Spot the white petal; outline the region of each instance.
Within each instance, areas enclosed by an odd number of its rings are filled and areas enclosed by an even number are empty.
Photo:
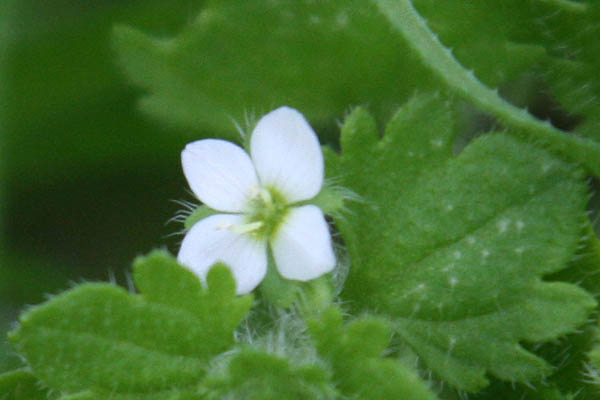
[[[271,246],[277,267],[282,277],[295,280],[304,281],[314,279],[332,270],[336,263],[334,252],[332,246],[331,238],[327,223],[320,209],[312,204],[291,209],[290,213],[271,239]]]
[[[297,110],[287,107],[281,107],[269,113],[260,119],[251,136],[251,155],[262,186],[273,186],[285,196],[286,200],[290,203],[311,199],[319,193],[323,183],[324,166],[323,157],[318,138],[304,117]]]
[[[226,141],[214,139],[206,139],[189,143],[182,152],[182,164],[184,173],[193,192],[204,204],[216,210],[228,212],[240,212],[244,210],[253,191],[259,186],[257,177],[251,159],[243,149],[236,145]]]
[[[246,234],[239,234],[234,232],[229,228],[243,223],[243,217],[238,215],[230,215],[218,214],[206,218],[195,224],[185,236],[178,255],[179,262],[190,269],[204,281],[210,268],[218,261],[223,262],[231,269],[236,281],[237,294],[249,293],[263,280],[267,269],[267,257],[266,242],[258,240]]]

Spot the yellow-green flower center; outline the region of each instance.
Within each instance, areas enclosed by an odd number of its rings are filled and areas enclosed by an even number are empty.
[[[249,233],[260,239],[264,239],[269,237],[276,230],[283,220],[289,208],[288,204],[284,197],[275,189],[270,187],[262,187],[257,189],[255,194],[252,197],[249,204],[249,209],[246,214],[247,216],[246,223],[236,228],[237,233]]]

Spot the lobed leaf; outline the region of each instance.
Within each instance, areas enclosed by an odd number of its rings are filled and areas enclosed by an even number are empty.
[[[19,328],[9,337],[31,365],[34,374],[48,387],[67,393],[90,392],[96,397],[109,396],[116,399],[172,399],[187,393],[193,395],[212,357],[228,349],[233,343],[233,331],[251,305],[251,297],[235,298],[235,282],[228,269],[222,266],[213,268],[208,277],[208,288],[204,289],[196,276],[181,266],[165,252],[155,252],[146,257],[136,260],[134,278],[142,294],[134,295],[113,285],[92,283],[81,285],[22,315]]]
[[[576,394],[578,400],[595,399],[598,393],[598,387],[589,379],[582,379],[590,372],[588,353],[593,349],[599,338],[596,313],[589,320],[575,332],[560,340],[545,344],[536,348],[539,354],[556,366],[551,376],[546,380],[564,393],[571,393]],[[577,252],[570,262],[567,268],[547,277],[548,280],[557,281],[565,281],[576,283],[585,289],[597,299],[600,292],[600,278],[597,273],[600,262],[600,242],[594,232],[592,227],[588,224],[585,229],[585,235],[580,244]]]
[[[457,158],[452,155],[452,119],[447,106],[440,98],[419,96],[400,109],[388,125],[385,135],[380,141],[372,118],[362,109],[355,110],[347,119],[342,130],[342,155],[328,161],[347,187],[364,199],[352,205],[350,213],[337,221],[348,245],[353,267],[342,296],[356,309],[366,309],[389,314],[394,318],[396,330],[440,377],[462,390],[476,391],[487,384],[486,373],[511,381],[525,382],[540,379],[551,372],[550,366],[542,359],[521,347],[520,341],[542,342],[567,334],[586,321],[589,312],[596,304],[593,298],[575,285],[562,282],[544,282],[541,277],[565,268],[575,253],[585,220],[586,187],[581,171],[546,152],[502,134],[487,135],[474,141]]]
[[[340,310],[335,308],[330,308],[319,317],[312,320],[309,325],[319,354],[330,363],[333,374],[333,378],[338,384],[339,390],[346,398],[372,400],[402,399],[413,400],[432,400],[437,398],[413,370],[396,360],[383,358],[382,355],[388,344],[392,333],[392,326],[390,322],[382,318],[371,316],[365,316],[344,324]]]
[[[180,267],[175,259],[160,251],[156,251],[147,256],[138,258],[134,263],[134,281],[143,298],[150,302],[186,311],[194,315],[205,332],[207,349],[219,349],[216,353],[225,350],[233,344],[233,338],[232,334],[252,305],[253,296],[236,296],[235,283],[228,268],[221,264],[213,266],[207,278],[208,285],[206,289],[195,274],[188,269]],[[179,279],[173,280],[174,270],[179,275]]]

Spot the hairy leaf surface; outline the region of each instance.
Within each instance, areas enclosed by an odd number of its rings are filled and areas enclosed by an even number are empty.
[[[392,323],[382,318],[371,316],[365,316],[344,324],[340,310],[331,307],[319,317],[312,320],[310,324],[310,330],[315,342],[319,354],[330,363],[333,374],[333,378],[338,384],[340,392],[348,398],[370,400],[402,399],[411,400],[433,400],[437,398],[413,370],[396,360],[383,358],[382,354],[387,347],[392,333]]]
[[[138,259],[135,264],[135,281],[142,294],[134,295],[114,285],[89,283],[81,285],[22,315],[19,328],[10,336],[20,352],[26,356],[35,375],[48,387],[68,393],[87,391],[98,397],[110,395],[116,399],[171,399],[186,393],[193,393],[198,383],[205,374],[209,359],[226,350],[233,344],[233,331],[251,305],[251,296],[235,297],[235,282],[228,269],[221,266],[212,269],[208,277],[208,289],[203,288],[197,277],[164,252],[154,252],[147,257]]]
[[[575,285],[562,282],[544,282],[541,277],[564,268],[574,255],[585,219],[586,187],[579,170],[544,151],[502,134],[487,135],[474,141],[458,157],[452,154],[452,119],[445,103],[434,97],[419,96],[400,109],[388,126],[384,137],[379,139],[373,120],[363,109],[357,109],[347,119],[342,132],[342,156],[330,158],[330,166],[348,187],[362,197],[338,223],[349,248],[353,266],[343,296],[357,309],[368,309],[393,315],[398,332],[439,376],[461,389],[474,391],[486,385],[486,372],[505,380],[525,382],[543,377],[551,371],[550,366],[542,359],[520,346],[521,341],[542,342],[569,333],[585,321],[596,301]]]
[[[317,365],[305,365],[295,366],[288,359],[256,349],[246,348],[235,354],[228,364],[226,374],[218,378],[209,378],[206,385],[209,390],[206,398],[218,400],[226,398],[253,400],[274,400],[283,399],[296,400],[311,399],[318,400],[337,399],[336,391],[330,381],[328,371]]]

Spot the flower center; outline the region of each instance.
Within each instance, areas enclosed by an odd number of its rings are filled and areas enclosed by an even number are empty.
[[[273,188],[267,187],[261,187],[256,189],[251,198],[249,205],[249,209],[247,213],[247,223],[239,228],[244,229],[244,233],[250,233],[260,238],[265,238],[270,236],[272,232],[276,229],[283,219],[288,209],[287,203],[282,195],[278,191]]]

